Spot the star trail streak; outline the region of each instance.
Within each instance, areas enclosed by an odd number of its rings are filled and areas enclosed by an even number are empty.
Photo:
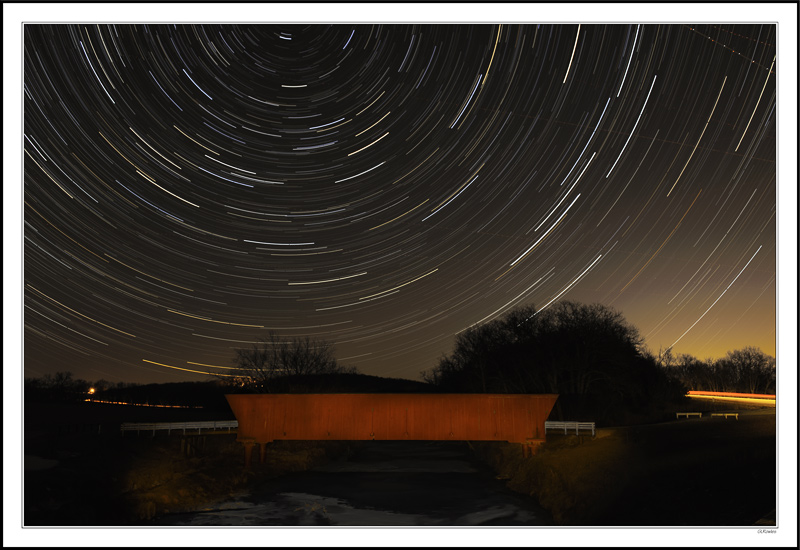
[[[519,304],[546,308],[563,299],[613,306],[642,332],[651,351],[668,348],[704,359],[752,345],[776,354],[776,133],[780,63],[776,24],[652,25],[641,21],[628,24],[24,24],[21,149],[24,189],[24,353],[26,377],[67,370],[86,380],[163,382],[229,375],[236,348],[249,346],[270,331],[331,341],[340,360],[370,375],[416,378],[451,350],[455,336],[473,325],[497,318]]]

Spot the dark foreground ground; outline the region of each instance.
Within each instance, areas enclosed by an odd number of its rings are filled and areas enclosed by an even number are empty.
[[[475,452],[507,480],[509,488],[537,497],[541,505],[552,513],[555,524],[569,526],[750,526],[765,518],[774,525],[777,494],[776,487],[776,424],[775,409],[739,410],[739,420],[705,417],[641,426],[601,429],[596,436],[548,435],[548,441],[534,457],[524,460],[515,445],[474,443]]]
[[[776,426],[774,409],[740,410],[739,420],[712,418],[692,419],[640,426],[599,430],[597,437],[548,435],[548,442],[534,457],[523,459],[520,446],[500,443],[471,443],[473,450],[513,491],[536,498],[558,526],[749,526],[776,511]],[[89,421],[100,409],[76,408],[58,413],[57,429],[42,423],[33,415],[26,417],[23,520],[26,526],[58,526],[147,525],[154,517],[206,509],[286,474],[345,460],[358,449],[358,443],[334,442],[277,442],[269,446],[266,463],[260,465],[255,452],[252,470],[244,470],[244,452],[233,435],[210,435],[192,440],[193,451],[186,453],[188,440],[181,443],[181,436],[120,434],[108,425],[98,428]],[[177,421],[179,415],[197,416],[200,411],[162,411],[139,411],[139,415],[159,414],[162,421]],[[131,416],[131,412],[121,413],[129,421],[155,421]],[[47,417],[53,419],[55,408],[49,409]]]
[[[211,503],[231,497],[253,485],[288,472],[305,470],[346,454],[349,446],[342,442],[282,442],[271,446],[266,464],[245,470],[243,446],[236,442],[236,435],[221,432],[202,436],[145,432],[120,434],[120,422],[169,422],[225,420],[234,418],[232,413],[206,411],[198,409],[163,409],[85,403],[70,405],[34,405],[25,414],[23,490],[23,522],[25,526],[121,526],[140,525],[156,515],[202,509]]]

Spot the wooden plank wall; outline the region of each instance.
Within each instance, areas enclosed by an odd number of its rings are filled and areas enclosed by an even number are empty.
[[[239,423],[239,439],[263,443],[279,440],[432,440],[503,441],[526,443],[545,438],[545,422],[558,396],[551,394],[233,394],[226,397]]]

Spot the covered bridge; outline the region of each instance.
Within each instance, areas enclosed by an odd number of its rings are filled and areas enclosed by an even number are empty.
[[[229,394],[226,398],[238,421],[238,441],[244,443],[248,466],[252,448],[257,442],[260,446],[263,462],[266,444],[276,440],[402,440],[505,441],[522,444],[526,452],[545,441],[545,422],[559,396],[553,394],[402,394]]]

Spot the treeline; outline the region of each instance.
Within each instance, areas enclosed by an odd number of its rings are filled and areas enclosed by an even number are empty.
[[[199,408],[218,411],[228,411],[229,408],[225,399],[223,385],[217,380],[140,384],[126,388],[112,388],[96,393],[91,397],[95,400],[159,407],[168,407]]]
[[[657,420],[668,415],[669,406],[684,400],[687,390],[763,392],[775,391],[775,361],[754,348],[731,352],[724,358],[716,361],[702,362],[686,355],[674,358],[669,354],[653,354],[645,348],[638,330],[627,322],[619,312],[599,304],[587,305],[569,301],[563,301],[545,310],[537,310],[532,306],[519,307],[500,319],[470,328],[457,336],[453,353],[441,358],[436,367],[421,373],[424,380],[447,392],[512,393],[553,393],[559,395],[554,414],[560,420],[586,419],[607,425]]]
[[[113,383],[102,379],[93,382],[82,379],[75,379],[70,371],[58,371],[54,375],[46,374],[40,377],[25,377],[24,382],[24,399],[28,401],[43,402],[61,402],[82,401],[90,397],[90,389],[97,393],[113,390],[122,390],[137,386],[137,384],[124,382]]]
[[[345,372],[330,372],[278,374],[268,380],[256,380],[251,386],[240,379],[223,378],[200,381],[142,384],[126,383],[111,384],[102,380],[93,382],[73,378],[70,372],[60,372],[42,378],[25,378],[25,400],[29,403],[56,403],[94,401],[158,407],[201,408],[207,411],[231,412],[224,394],[261,392],[282,393],[421,393],[437,391],[432,385],[418,381],[374,376],[349,371]]]
[[[750,345],[742,349],[728,352],[724,358],[700,360],[689,354],[674,355],[669,351],[659,355],[657,361],[673,379],[677,380],[689,390],[775,394],[776,390],[776,359],[757,348]]]
[[[25,380],[25,400],[59,402],[92,399],[167,406],[191,406],[228,411],[225,393],[436,392],[459,393],[546,393],[559,394],[553,418],[568,420],[583,419],[609,425],[652,421],[669,414],[670,405],[683,401],[688,390],[724,391],[750,393],[776,393],[776,359],[751,346],[731,352],[721,359],[702,361],[688,354],[653,353],[645,348],[639,332],[619,312],[602,305],[562,301],[543,311],[528,305],[512,310],[502,318],[466,329],[457,336],[453,352],[441,358],[436,366],[421,373],[423,382],[367,376],[336,361],[332,343],[306,338],[281,338],[274,332],[250,348],[237,350],[232,375],[220,376],[209,381],[143,385],[74,379],[69,371]]]
[[[60,371],[52,375],[48,374],[37,378],[24,378],[24,400],[29,403],[62,403],[92,401],[154,406],[155,407],[179,407],[224,410],[228,409],[223,386],[218,380],[205,381],[143,384],[123,382],[112,383],[102,379],[93,382],[74,378],[70,371]]]

